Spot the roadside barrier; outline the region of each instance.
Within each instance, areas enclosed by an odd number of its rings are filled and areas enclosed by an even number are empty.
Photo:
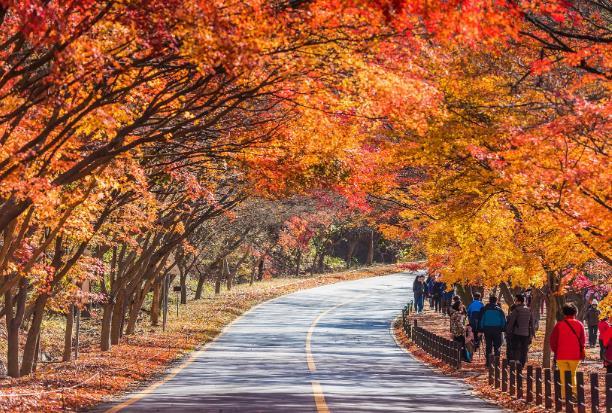
[[[576,386],[572,387],[571,372],[565,372],[563,387],[559,370],[527,365],[523,370],[516,362],[497,358],[488,369],[488,384],[517,400],[522,400],[531,405],[542,406],[555,412],[580,413],[612,413],[612,373],[590,373],[586,378],[584,372],[576,372]],[[457,342],[444,338],[418,326],[417,320],[408,318],[415,311],[414,302],[409,302],[402,311],[402,327],[407,337],[418,346],[432,356],[457,369],[461,369],[461,345]],[[600,392],[600,384],[601,374],[604,375],[605,388]],[[590,389],[590,398],[586,400],[585,389]],[[605,400],[605,409],[600,407]]]
[[[432,333],[425,329],[418,326],[416,318],[414,319],[412,326],[408,317],[414,310],[414,305],[412,301],[402,310],[402,323],[403,329],[408,338],[425,351],[432,356],[457,369],[461,369],[461,344],[452,340],[450,340]]]
[[[552,409],[556,412],[579,413],[612,413],[612,373],[605,373],[605,410],[600,409],[601,401],[599,385],[600,373],[593,373],[589,374],[590,400],[585,399],[585,372],[576,371],[576,386],[572,387],[571,373],[566,370],[562,388],[561,376],[559,370],[553,370],[536,366],[528,365],[523,369],[515,362],[502,359],[501,363],[497,362],[490,366],[488,372],[488,383],[494,387],[518,400],[523,400],[527,403]]]

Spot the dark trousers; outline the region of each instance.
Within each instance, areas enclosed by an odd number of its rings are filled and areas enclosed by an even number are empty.
[[[510,360],[518,361],[521,367],[526,365],[527,361],[527,357],[530,341],[530,336],[525,336],[513,335],[511,339],[512,357]]]
[[[423,312],[424,304],[424,295],[421,293],[415,293],[414,297],[415,299],[415,308],[417,313]]]
[[[434,295],[433,298],[434,309],[436,312],[440,312],[442,308],[442,303],[441,296],[437,295]]]
[[[461,347],[461,352],[462,358],[464,361],[468,361],[467,355],[467,351],[465,345],[465,336],[461,335],[462,336],[454,336],[454,341],[460,343]]]
[[[478,323],[475,324],[471,323],[470,322],[470,326],[474,335],[474,346],[476,350],[480,345],[480,336],[478,333]]]
[[[588,326],[589,344],[591,347],[596,345],[597,341],[598,326],[596,325],[594,326]]]
[[[486,365],[487,367],[492,364],[493,358],[498,359],[500,355],[500,350],[502,343],[502,335],[501,331],[485,331],[484,335],[485,337],[485,349]]]
[[[600,339],[599,341],[600,353],[600,360],[604,360],[605,346],[604,348],[603,340]]]

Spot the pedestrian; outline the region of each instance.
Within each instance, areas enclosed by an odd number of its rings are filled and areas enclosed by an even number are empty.
[[[584,316],[584,320],[587,325],[589,341],[589,347],[593,347],[597,344],[597,339],[598,327],[600,312],[597,307],[597,300],[593,299],[591,303],[588,307],[586,311]]]
[[[432,295],[433,297],[434,309],[437,313],[442,311],[442,296],[444,293],[444,283],[443,283],[437,279],[435,280],[433,287]]]
[[[449,315],[450,315],[450,312],[452,303],[452,299],[454,295],[454,293],[453,289],[451,289],[447,291],[447,287],[445,283],[443,283],[442,305],[442,310],[444,314]]]
[[[433,299],[433,295],[434,277],[430,274],[428,274],[428,276],[425,282],[426,289],[425,290],[425,296],[428,300],[430,309],[434,309]]]
[[[450,321],[450,331],[453,337],[453,340],[459,343],[461,347],[461,351],[462,357],[466,362],[468,359],[465,346],[466,344],[465,336],[466,332],[465,325],[465,310],[459,298],[453,302],[449,311]]]
[[[600,356],[600,360],[604,360],[605,349],[604,340],[607,336],[609,332],[612,332],[611,326],[612,322],[612,316],[610,316],[606,319],[600,320],[598,324],[599,336]]]
[[[600,343],[603,349],[603,356],[602,356],[604,363],[604,367],[606,368],[607,374],[612,374],[612,328],[606,328],[604,335],[600,335]],[[608,322],[612,321],[612,317],[608,317]]]
[[[425,288],[426,288],[423,276],[419,275],[415,279],[413,285],[413,289],[415,304],[415,308],[417,313],[423,312],[424,302]]]
[[[484,305],[481,300],[481,295],[478,291],[473,294],[473,300],[467,308],[468,321],[474,335],[474,346],[476,350],[478,349],[480,342],[478,333],[480,332],[478,328],[482,309]]]
[[[471,362],[473,358],[473,354],[476,352],[475,336],[474,332],[472,328],[469,324],[465,328],[465,335],[464,333],[465,341],[465,359],[467,362]]]
[[[484,333],[485,341],[485,361],[487,368],[494,362],[498,365],[500,354],[500,350],[502,343],[502,332],[504,331],[506,324],[506,318],[504,313],[500,306],[497,303],[497,298],[495,295],[491,295],[488,300],[488,304],[484,306],[481,312],[478,330]]]
[[[576,319],[577,309],[573,303],[567,303],[562,308],[564,319],[557,322],[553,329],[550,339],[550,348],[554,352],[557,366],[560,372],[562,396],[565,399],[565,371],[571,371],[571,384],[575,389],[575,375],[578,365],[585,357],[585,338],[584,327],[582,323]]]
[[[511,345],[512,351],[510,361],[518,362],[517,367],[519,369],[526,365],[529,346],[535,334],[532,314],[530,310],[525,304],[525,297],[522,293],[515,296],[515,307],[509,315],[507,319],[506,329],[506,333],[510,335]]]

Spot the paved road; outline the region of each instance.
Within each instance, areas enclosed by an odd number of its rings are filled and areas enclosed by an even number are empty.
[[[123,407],[122,412],[266,412],[300,413],[345,412],[495,412],[500,411],[470,394],[469,390],[454,379],[437,374],[398,348],[390,332],[390,323],[410,297],[413,274],[395,274],[386,276],[329,285],[291,294],[261,305],[232,324],[221,337],[204,351],[198,352],[190,363],[169,380],[147,393],[130,400]]]

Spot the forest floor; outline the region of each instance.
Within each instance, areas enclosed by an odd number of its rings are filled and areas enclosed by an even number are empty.
[[[428,364],[438,371],[464,381],[471,386],[478,396],[491,401],[510,410],[518,412],[524,412],[533,413],[550,411],[541,406],[536,406],[532,404],[528,404],[523,400],[518,400],[488,385],[488,372],[485,367],[484,342],[478,352],[475,353],[471,363],[462,363],[461,369],[457,370],[434,358],[408,339],[403,330],[400,316],[394,325],[396,337],[399,343],[418,359]],[[409,316],[411,324],[416,317],[418,326],[445,338],[452,339],[449,329],[449,317],[429,309],[426,303],[426,312]],[[598,372],[600,380],[600,389],[605,389],[605,369],[599,359],[599,347],[587,348],[586,349],[587,358],[580,365],[579,370],[584,372],[586,381],[589,373]],[[541,367],[544,342],[544,329],[541,328],[530,347],[528,358],[528,364]],[[590,388],[585,382],[585,400],[590,401]],[[506,354],[505,342],[501,349],[502,359]],[[601,411],[605,411],[603,404],[605,400],[605,395],[601,400]]]
[[[170,306],[167,329],[163,333],[160,327],[151,327],[147,317],[142,318],[134,335],[123,337],[120,343],[105,353],[98,349],[100,314],[93,313],[91,319],[82,321],[80,339],[80,351],[77,361],[68,362],[51,361],[62,356],[63,334],[57,317],[47,320],[46,329],[41,342],[50,362],[39,362],[36,374],[18,379],[5,378],[0,380],[0,411],[31,411],[44,412],[67,411],[81,411],[157,378],[173,364],[177,363],[189,353],[209,342],[219,335],[223,328],[252,307],[264,301],[300,290],[327,284],[393,273],[399,270],[395,265],[383,265],[309,277],[271,279],[256,283],[252,286],[242,284],[216,295],[209,292],[203,299],[190,301],[185,305],[180,305],[177,316],[175,305]]]

